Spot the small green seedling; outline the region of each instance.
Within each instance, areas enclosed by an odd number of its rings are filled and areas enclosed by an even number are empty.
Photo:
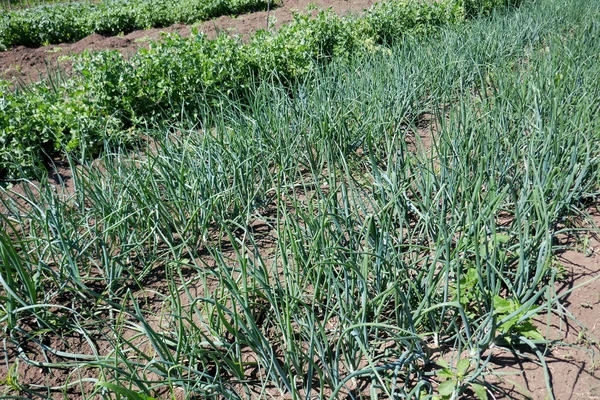
[[[535,326],[534,326],[529,318],[522,320],[525,311],[522,311],[500,325],[498,330],[502,337],[507,343],[511,344],[513,337],[523,336],[529,339],[538,340],[544,340],[544,338]],[[503,320],[503,318],[513,313],[519,309],[521,305],[516,300],[503,298],[498,295],[494,296],[494,308],[499,320]]]
[[[458,361],[455,367],[451,367],[446,360],[442,359],[438,360],[437,364],[443,368],[435,373],[439,378],[444,379],[438,386],[438,392],[439,396],[434,397],[434,399],[456,399],[464,389],[465,385],[471,388],[477,397],[479,399],[484,400],[488,399],[486,390],[483,385],[472,382],[470,382],[468,373],[470,369],[471,361],[467,358],[463,358]]]
[[[5,378],[0,379],[0,386],[4,387],[4,394],[19,392],[21,392],[23,388],[19,382],[18,377],[18,360],[8,368]]]

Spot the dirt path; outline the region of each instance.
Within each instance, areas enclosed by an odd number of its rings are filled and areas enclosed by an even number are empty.
[[[55,69],[61,56],[80,53],[87,49],[95,51],[106,49],[116,49],[125,54],[134,52],[141,47],[146,46],[148,41],[159,38],[162,32],[177,33],[183,36],[189,36],[192,26],[177,24],[170,27],[135,31],[123,36],[105,37],[98,34],[94,34],[74,43],[68,44],[53,45],[37,48],[29,48],[20,46],[5,52],[0,52],[0,78],[9,79],[20,79],[27,82],[39,80],[40,74],[45,76],[48,66]],[[240,35],[244,38],[248,38],[251,33],[267,27],[267,17],[274,22],[276,28],[291,21],[294,11],[304,12],[310,4],[320,9],[330,8],[338,14],[359,14],[372,5],[376,0],[283,0],[283,4],[270,12],[263,11],[246,14],[235,17],[224,16],[197,25],[199,30],[212,38],[222,31]]]

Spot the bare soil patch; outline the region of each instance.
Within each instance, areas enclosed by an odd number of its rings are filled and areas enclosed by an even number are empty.
[[[134,53],[140,48],[148,46],[149,41],[159,39],[162,33],[175,33],[185,37],[190,36],[193,26],[190,25],[176,24],[169,27],[135,31],[123,36],[104,37],[98,34],[91,35],[75,43],[44,46],[39,48],[27,48],[22,45],[5,52],[0,52],[0,78],[20,80],[26,82],[36,81],[48,74],[48,68],[52,71],[59,68],[69,70],[69,64],[59,59],[62,57],[81,53],[87,50],[91,51],[108,50],[117,50],[126,55]],[[271,21],[276,29],[292,21],[294,12],[304,12],[310,5],[317,8],[311,12],[316,13],[318,9],[330,9],[339,15],[359,14],[374,4],[376,0],[284,0],[280,6],[273,9],[269,12],[265,11],[250,13],[233,17],[229,16],[223,16],[197,25],[198,30],[205,33],[209,38],[213,38],[222,32],[241,36],[242,40],[247,40],[253,32],[268,28],[267,19]]]

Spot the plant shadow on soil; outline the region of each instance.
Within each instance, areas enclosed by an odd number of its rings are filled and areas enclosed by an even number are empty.
[[[585,219],[574,219],[572,226],[581,229],[574,233],[562,235],[559,240],[560,251],[556,255],[565,273],[555,286],[557,293],[571,292],[562,298],[561,305],[565,318],[560,318],[555,315],[536,317],[536,325],[545,336],[556,341],[556,346],[545,350],[550,382],[556,399],[594,399],[600,391],[600,376],[596,370],[600,367],[599,351],[600,323],[597,316],[600,309],[600,279],[596,279],[600,274],[600,242],[597,228],[600,224],[598,205],[587,204],[592,224],[582,225]],[[545,399],[548,395],[543,370],[532,354],[531,361],[522,356],[532,353],[525,351],[519,353],[497,347],[491,350],[489,382],[497,387],[495,398]],[[5,347],[5,360],[14,360],[25,350],[32,361],[52,362],[69,361],[42,349],[48,348],[79,354],[89,354],[89,341],[74,332],[71,336],[44,336],[37,346],[31,345],[18,349],[11,345]],[[137,292],[136,298],[142,301],[141,305],[153,315],[161,314],[164,300],[169,294],[165,265],[157,265],[142,279],[123,284],[121,290]],[[257,220],[244,229],[233,231],[238,241],[250,232],[256,241],[247,244],[249,249],[258,244],[258,251],[266,260],[277,246],[275,223],[276,212],[267,208],[262,213],[262,221]],[[16,372],[23,387],[36,386],[56,387],[73,378],[72,371],[28,365],[21,361]],[[431,149],[431,137],[439,130],[432,118],[425,116],[407,136],[408,146],[416,153],[427,154]],[[72,171],[65,161],[55,160],[48,172],[48,181],[59,191],[71,196],[74,192]],[[27,389],[32,395],[77,398],[82,393],[79,387],[53,393],[45,391],[38,392]],[[369,390],[370,379],[357,379],[357,385],[347,393],[347,398],[357,398]],[[215,261],[207,250],[199,249],[195,265],[213,269]],[[226,258],[235,259],[235,247],[227,239],[214,237]],[[110,342],[99,336],[92,339],[96,352],[102,354],[110,350]],[[249,380],[260,379],[260,368],[249,367],[247,372]],[[180,271],[186,279],[198,274],[198,269],[190,266]],[[78,378],[93,377],[92,370],[83,368],[78,374]],[[100,294],[106,290],[105,286],[91,284],[90,288]],[[8,376],[7,363],[0,366],[0,376]],[[14,192],[23,194],[21,186],[28,183],[21,183],[12,188]],[[263,388],[263,396],[267,390],[276,395],[276,388]],[[206,288],[191,288],[197,296]],[[219,282],[213,281],[209,287],[216,288]],[[87,390],[93,390],[93,385],[86,383]],[[77,299],[62,299],[68,303]],[[568,318],[565,313],[570,313],[574,318]],[[281,351],[273,350],[281,357]],[[318,380],[312,383],[318,387]]]
[[[547,337],[557,341],[557,346],[549,349],[546,357],[555,399],[592,399],[600,396],[600,380],[596,371],[600,365],[598,341],[600,330],[598,316],[600,309],[600,279],[591,280],[600,276],[600,241],[594,227],[574,226],[591,230],[561,238],[561,252],[557,254],[557,259],[563,267],[564,275],[555,288],[559,294],[577,288],[562,298],[560,313],[565,314],[563,319],[554,314],[548,317],[541,315],[536,318],[538,329]],[[503,390],[496,398],[506,397],[544,399],[547,395],[543,368],[535,363],[504,349],[496,348],[490,362],[494,367],[489,380]],[[166,274],[164,266],[155,266],[141,281],[122,286],[124,290],[143,292],[146,307],[154,316],[162,311],[162,301],[169,292],[165,284]],[[158,35],[158,30],[131,33],[124,38],[108,38],[91,37],[72,45],[61,45],[65,52],[77,52],[87,48],[93,49],[114,48],[127,52],[142,44],[135,39]],[[19,366],[18,374],[23,383],[56,386],[64,383],[70,375],[69,371],[47,369],[29,366],[22,362]],[[272,223],[258,221],[252,225],[234,232],[236,238],[241,240],[245,232],[250,232],[259,248],[258,252],[267,259],[277,240]],[[235,18],[223,17],[206,25],[213,24],[215,35],[218,30],[235,27],[234,31],[243,35],[263,26],[266,20],[266,12]],[[14,49],[13,64],[25,61],[17,77],[24,79],[46,63],[47,49]],[[421,145],[425,153],[431,149],[431,135],[437,131],[430,117],[422,120],[413,134],[409,148],[416,152]],[[49,180],[57,189],[69,195],[75,190],[69,167],[56,161],[57,168],[49,173]],[[86,342],[80,336],[46,338],[47,346],[82,354],[88,351]],[[284,23],[290,8],[306,6],[308,2],[286,2],[281,9],[273,11],[273,15],[281,15],[277,23]],[[215,264],[209,252],[199,250],[196,265],[209,268]],[[226,257],[234,258],[235,248],[220,238],[215,238]],[[369,381],[360,380],[358,385],[347,397],[358,396],[367,390]],[[359,11],[371,2],[338,2]],[[596,226],[600,225],[600,213],[590,205],[589,211]],[[4,358],[12,360],[18,355],[18,349],[8,347]],[[189,278],[198,272],[197,268],[189,267],[181,271],[185,278]],[[188,27],[176,26],[168,29],[184,35],[189,34]],[[107,351],[110,345],[99,344],[102,338],[95,338],[100,353]],[[249,369],[249,376],[256,379],[261,372],[256,369]],[[0,366],[0,376],[8,375],[5,363]],[[49,355],[34,352],[38,360],[43,360]],[[77,389],[67,393],[71,399],[77,397]],[[261,215],[274,219],[274,214],[266,211]],[[214,288],[219,282],[211,282],[209,288]],[[98,286],[95,291],[102,292],[106,288]],[[567,311],[575,318],[566,318]],[[1,60],[9,60],[12,53],[7,53],[8,57]],[[197,287],[198,293],[205,289]],[[585,281],[590,283],[580,287]]]

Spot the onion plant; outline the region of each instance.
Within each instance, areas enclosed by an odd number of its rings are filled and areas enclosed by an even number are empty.
[[[196,116],[182,111],[180,122],[135,132],[148,143],[142,152],[114,146],[95,162],[70,162],[70,175],[57,184],[46,176],[2,189],[0,251],[3,344],[7,350],[6,370],[18,376],[24,365],[64,372],[64,385],[50,388],[19,383],[20,396],[50,393],[50,397],[203,398],[458,398],[470,391],[481,398],[499,389],[488,383],[494,347],[525,349],[543,365],[551,344],[531,320],[542,311],[562,312],[561,295],[557,293],[556,240],[571,215],[584,213],[586,204],[599,195],[600,74],[599,59],[600,10],[597,2],[542,0],[508,13],[441,30],[434,38],[405,38],[389,52],[335,61],[290,87],[273,80],[252,86],[244,101],[223,97],[218,110],[203,107],[199,97]]]

